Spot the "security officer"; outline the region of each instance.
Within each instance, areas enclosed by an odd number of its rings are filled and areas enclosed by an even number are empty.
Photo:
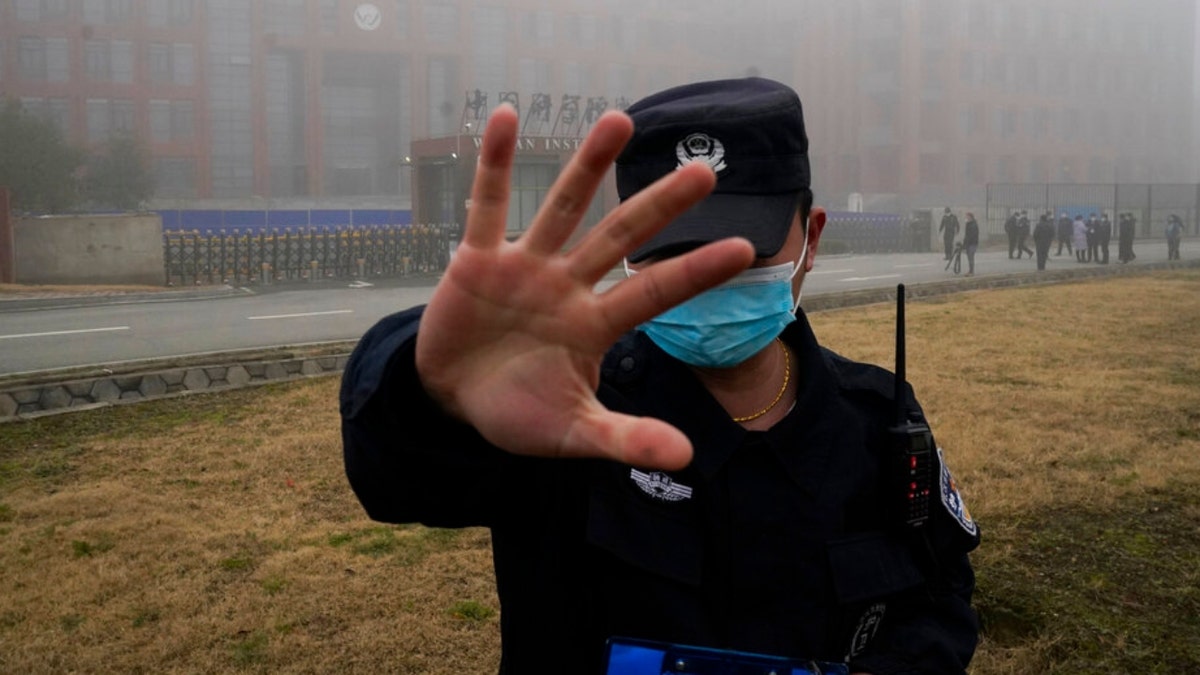
[[[901,524],[912,492],[889,428],[902,416],[920,421],[923,412],[907,386],[897,407],[890,372],[851,361],[820,347],[798,303],[802,280],[811,269],[826,215],[812,204],[807,141],[799,98],[789,87],[766,79],[746,78],[675,87],[601,117],[551,189],[526,233],[511,243],[503,237],[517,118],[507,105],[493,112],[484,136],[463,242],[427,305],[384,318],[364,336],[346,367],[341,396],[345,461],[350,483],[371,517],[387,522],[490,527],[501,611],[502,673],[602,673],[607,641],[620,637],[846,663],[853,673],[964,673],[977,641],[977,623],[969,603],[975,581],[967,556],[979,535],[938,449],[931,457],[931,498],[929,518],[921,528]],[[615,158],[620,205],[571,249],[561,250]],[[629,277],[598,295],[594,284],[627,258]]]
[[[955,239],[959,229],[959,223],[957,217],[951,211],[949,207],[945,207],[943,216],[939,225],[939,233],[942,234],[944,246],[944,260],[950,261],[953,251]]]

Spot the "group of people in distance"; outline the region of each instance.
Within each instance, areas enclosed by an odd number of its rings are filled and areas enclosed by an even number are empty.
[[[1027,209],[1012,210],[1004,222],[1009,258],[1021,259],[1023,254],[1036,259],[1037,269],[1044,270],[1052,246],[1057,243],[1056,257],[1061,256],[1065,247],[1068,255],[1074,254],[1078,263],[1109,264],[1113,226],[1107,213],[1090,213],[1086,219],[1081,212],[1072,217],[1064,210],[1055,221],[1053,212],[1048,210],[1041,214],[1032,230]],[[1138,221],[1134,213],[1120,213],[1117,228],[1118,248],[1117,259],[1122,265],[1137,258],[1132,248]],[[958,218],[947,206],[938,229],[943,238],[945,260],[952,260],[959,227]],[[967,212],[963,238],[961,245],[968,258],[968,276],[974,275],[974,255],[979,245],[978,225],[972,213]],[[1182,219],[1176,214],[1170,214],[1165,229],[1168,247],[1168,260],[1180,260],[1179,250],[1184,230]],[[1031,250],[1026,242],[1032,236],[1035,250]]]

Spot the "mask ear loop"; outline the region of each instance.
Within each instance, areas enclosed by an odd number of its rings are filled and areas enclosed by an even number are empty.
[[[789,280],[793,279],[803,267],[805,262],[808,248],[808,241],[809,221],[807,217],[804,226],[804,242],[801,255],[795,266],[792,274]],[[794,316],[799,308],[803,292],[803,283],[797,294],[791,312]]]
[[[631,277],[638,272],[629,267],[628,260],[626,257],[622,257],[622,263],[626,279],[632,278]]]

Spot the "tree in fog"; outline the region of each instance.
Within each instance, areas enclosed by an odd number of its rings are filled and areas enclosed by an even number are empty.
[[[88,159],[86,177],[84,181],[85,195],[92,206],[122,210],[136,210],[154,194],[155,183],[147,150],[138,139],[130,135],[119,135],[107,142],[103,148]]]
[[[10,99],[0,103],[0,186],[9,187],[14,210],[44,213],[59,212],[72,206],[78,199],[77,171],[84,162],[84,153],[67,142],[54,124],[23,109],[19,101]]]

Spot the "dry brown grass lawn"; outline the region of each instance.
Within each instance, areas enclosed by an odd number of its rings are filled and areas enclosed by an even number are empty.
[[[346,484],[340,458],[335,379],[146,403],[0,425],[0,673],[258,672],[493,673],[498,657],[498,606],[492,582],[487,532],[382,526],[366,519]],[[1140,672],[1200,672],[1200,580],[1194,564],[1200,550],[1200,272],[1190,271],[964,295],[909,304],[909,375],[986,538],[974,558],[980,577],[980,608],[989,627],[972,675],[1047,672],[1131,672],[1125,662],[1089,652],[1143,654],[1151,665]],[[848,356],[891,365],[893,307],[882,306],[823,313],[811,318],[820,340]]]

